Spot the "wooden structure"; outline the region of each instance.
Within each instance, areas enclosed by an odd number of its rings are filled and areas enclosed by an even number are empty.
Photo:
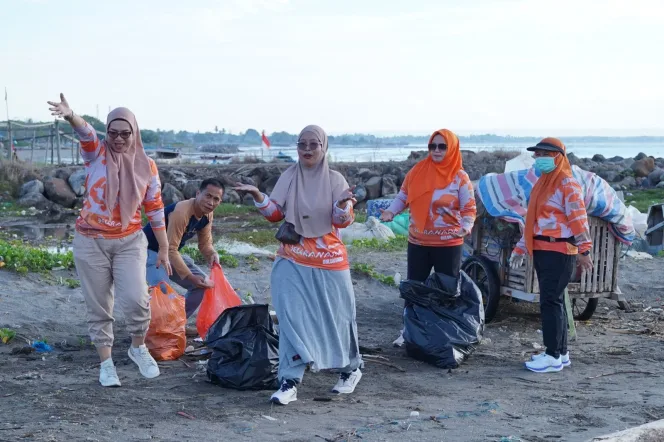
[[[505,296],[519,300],[531,302],[539,302],[539,285],[531,256],[526,258],[525,265],[520,268],[512,269],[508,262],[514,247],[520,238],[518,225],[494,218],[487,214],[478,199],[478,215],[472,233],[466,240],[466,246],[472,249],[472,255],[464,261],[462,268],[479,286],[485,298],[485,306],[487,322],[496,314],[499,296]],[[600,218],[589,217],[590,234],[593,244],[591,255],[594,267],[591,272],[577,270],[568,286],[575,318],[581,320],[588,320],[595,311],[599,298],[608,298],[618,301],[622,309],[626,306],[617,282],[621,244],[610,231],[608,223]]]
[[[648,211],[647,218],[647,230],[645,231],[646,241],[649,248],[648,252],[651,254],[656,255],[664,251],[664,203],[651,205]]]
[[[7,158],[11,161],[18,160],[12,155],[11,148],[13,141],[23,144],[23,148],[19,148],[18,151],[25,151],[25,144],[29,144],[30,153],[29,162],[41,162],[54,165],[63,165],[67,164],[76,165],[80,164],[79,141],[72,128],[68,125],[63,125],[58,119],[51,123],[25,124],[14,121],[8,121],[0,122],[0,132],[8,135],[5,144]],[[35,159],[34,151],[43,149],[43,156]],[[62,153],[71,150],[68,162]],[[104,132],[96,131],[102,137],[106,137]]]

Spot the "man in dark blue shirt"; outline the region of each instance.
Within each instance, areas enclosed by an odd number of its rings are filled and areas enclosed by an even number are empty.
[[[202,301],[205,290],[210,287],[206,274],[196,265],[191,257],[181,254],[180,251],[190,239],[197,235],[198,243],[198,248],[209,264],[219,263],[219,257],[213,246],[212,231],[213,212],[221,202],[225,188],[219,180],[211,178],[202,182],[195,198],[172,204],[164,208],[169,248],[169,257],[173,270],[170,280],[187,290],[185,305],[187,319],[194,313]],[[148,241],[147,278],[149,286],[153,286],[162,282],[169,282],[169,278],[162,266],[156,267],[158,244],[149,223],[143,229]]]

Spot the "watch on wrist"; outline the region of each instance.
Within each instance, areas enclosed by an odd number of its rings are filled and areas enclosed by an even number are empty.
[[[588,256],[590,253],[590,251],[588,250],[582,253],[581,254],[581,255],[586,256]]]

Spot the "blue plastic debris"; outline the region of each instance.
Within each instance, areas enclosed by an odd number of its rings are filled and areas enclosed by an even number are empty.
[[[35,341],[32,343],[32,347],[36,350],[37,353],[49,353],[53,351],[53,349],[50,345],[43,341]]]

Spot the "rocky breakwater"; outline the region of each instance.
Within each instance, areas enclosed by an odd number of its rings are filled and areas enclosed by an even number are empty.
[[[76,214],[82,205],[85,188],[85,171],[81,168],[62,168],[44,172],[43,176],[35,178],[26,182],[20,187],[17,204],[23,207],[37,209],[41,214],[43,221],[47,223],[56,223]]]
[[[579,158],[571,154],[569,156],[570,162],[586,170],[594,172],[611,184],[617,190],[627,190],[637,188],[664,188],[664,158],[655,158],[640,152],[635,158],[625,158],[618,156],[606,159],[602,154],[597,154],[591,158]]]
[[[237,204],[252,204],[251,196],[240,195],[230,188],[236,183],[240,182],[254,185],[267,194],[272,191],[281,173],[288,168],[290,164],[270,163],[256,164],[200,166],[188,165],[171,166],[161,165],[159,169],[163,187],[162,194],[165,204],[193,197],[201,182],[205,178],[212,177],[220,179],[226,186],[225,202]],[[334,163],[330,166],[345,176],[350,185],[356,185],[356,193],[359,203],[358,208],[363,208],[367,200],[396,195],[407,173],[418,160],[427,153],[413,152],[408,160],[403,162],[345,163]],[[503,171],[507,160],[514,157],[515,153],[497,153],[464,151],[464,167],[472,179],[476,180],[486,173],[499,173]]]
[[[231,188],[238,182],[254,185],[267,194],[272,191],[281,173],[291,165],[283,163],[262,163],[257,164],[207,165],[159,165],[163,200],[166,205],[194,197],[203,179],[212,177],[220,179],[227,187],[223,202],[235,204],[252,204],[250,195],[240,195]],[[24,183],[20,190],[18,204],[26,208],[33,207],[43,212],[45,222],[59,222],[69,215],[75,214],[81,206],[85,189],[85,170],[80,167],[45,168],[40,171],[40,176]],[[640,187],[664,187],[664,159],[649,157],[641,153],[634,158],[615,157],[607,159],[598,154],[591,158],[578,158],[570,153],[570,162],[582,168],[596,173],[620,191]],[[371,199],[394,196],[398,192],[406,174],[419,159],[424,158],[427,152],[413,152],[406,162],[351,163],[333,163],[332,168],[343,174],[351,185],[355,185],[360,209]],[[481,152],[463,151],[464,168],[473,181],[488,173],[500,173],[504,170],[506,161],[516,156],[519,152]]]

